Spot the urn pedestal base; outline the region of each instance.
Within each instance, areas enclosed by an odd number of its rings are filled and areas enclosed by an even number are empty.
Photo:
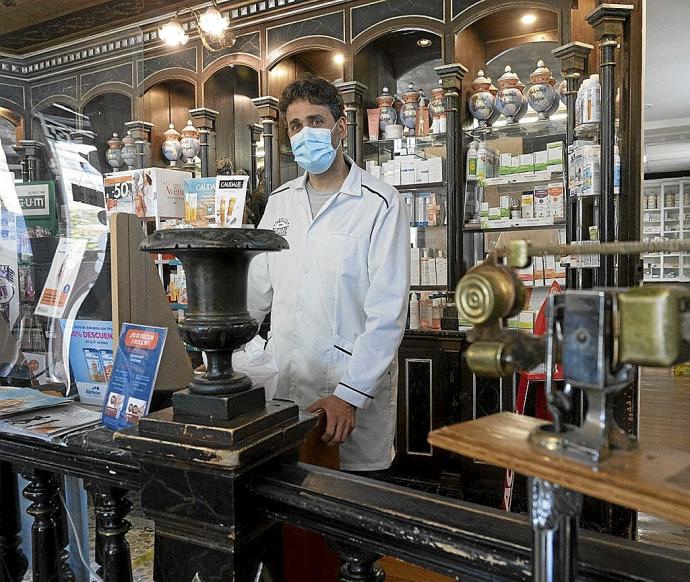
[[[264,387],[260,387],[232,394],[216,395],[196,394],[187,389],[174,393],[173,398],[173,408],[175,417],[189,417],[193,419],[230,420],[240,416],[263,408],[266,403]]]

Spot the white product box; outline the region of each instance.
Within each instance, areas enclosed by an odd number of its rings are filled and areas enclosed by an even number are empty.
[[[546,284],[550,286],[552,282],[556,277],[556,263],[554,255],[548,255],[544,257],[544,276]]]
[[[519,174],[534,173],[534,155],[531,153],[527,154],[521,154],[519,157]]]
[[[522,204],[522,218],[534,218],[534,198],[533,194],[523,194],[521,202]]]
[[[500,214],[501,218],[510,218],[510,210],[512,202],[512,198],[509,196],[500,196]]]
[[[381,177],[386,184],[394,185],[394,167],[393,162],[384,162],[381,168],[382,173]]]
[[[484,218],[488,218],[489,216],[489,203],[487,202],[482,202],[481,205],[480,217]]]
[[[546,150],[541,150],[543,151],[538,151],[534,153],[534,171],[536,172],[543,171],[547,170],[548,162],[548,155]]]
[[[401,185],[401,162],[399,158],[396,158],[393,162],[393,185],[397,186]]]
[[[427,160],[429,163],[429,183],[437,183],[443,181],[443,158],[438,157],[434,157]]]
[[[524,268],[518,269],[517,274],[518,278],[522,281],[523,285],[530,287],[534,286],[534,266],[535,265],[531,264]]]
[[[556,261],[556,282],[563,287],[566,285],[566,267],[559,262],[561,261]]]
[[[512,155],[512,167],[511,174],[519,174],[520,156],[518,155]]]
[[[419,172],[419,177],[421,180],[420,184],[426,184],[430,183],[430,179],[431,165],[429,160],[418,160]]]
[[[375,177],[379,179],[381,179],[381,166],[375,165],[371,167],[370,174]]]
[[[414,184],[416,179],[415,172],[415,161],[413,157],[409,156],[401,156],[400,161],[400,166],[401,176],[400,181],[401,185],[409,185]]]
[[[366,171],[370,173],[371,173],[371,168],[376,165],[377,165],[375,161],[373,160],[368,160],[370,161],[366,161],[365,168]]]
[[[545,271],[544,264],[544,257],[538,256],[533,258],[533,278],[535,287],[542,286],[544,285],[544,275]]]
[[[501,211],[500,207],[490,207],[488,216],[489,220],[500,220],[501,218]]]
[[[563,142],[555,142],[547,144],[547,168],[553,172],[559,172],[563,171]]]
[[[421,283],[421,275],[420,271],[421,267],[421,249],[417,248],[410,248],[410,285],[415,286],[419,286]]]
[[[436,269],[436,273],[437,285],[442,286],[447,286],[448,282],[447,271],[448,266],[446,257],[437,257],[435,263]]]
[[[179,218],[184,218],[184,181],[192,177],[191,172],[161,168],[147,168],[135,170],[118,172],[107,175],[104,179],[106,206],[108,213],[117,212],[125,212],[135,214],[140,217]]]
[[[428,262],[428,283],[430,286],[434,286],[438,285],[437,280],[437,259],[429,257]]]
[[[518,314],[518,328],[525,331],[533,332],[534,328],[535,311],[523,311]]]
[[[551,215],[555,219],[564,219],[564,205],[565,201],[563,184],[559,182],[549,183],[548,185],[549,203]]]
[[[500,164],[499,175],[502,176],[509,175],[513,173],[513,158],[512,154],[508,153],[501,153],[500,156]]]
[[[540,185],[535,187],[534,192],[534,218],[548,218],[552,216],[549,202],[548,187]]]

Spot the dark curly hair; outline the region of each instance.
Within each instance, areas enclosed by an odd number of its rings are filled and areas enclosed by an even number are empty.
[[[321,105],[327,107],[335,120],[337,120],[344,116],[344,103],[339,91],[334,85],[325,79],[314,75],[309,74],[295,81],[286,87],[283,92],[279,102],[279,110],[282,115],[285,115],[288,107],[296,101],[302,100],[306,100],[313,105]]]

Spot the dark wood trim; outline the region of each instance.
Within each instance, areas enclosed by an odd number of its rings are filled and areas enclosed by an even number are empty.
[[[269,55],[266,54],[265,67],[268,71],[273,68],[283,60],[303,52],[314,50],[324,50],[336,52],[342,52],[347,58],[350,52],[347,44],[333,38],[307,36],[302,38],[291,41],[283,45],[278,49]]]
[[[433,20],[416,17],[398,17],[398,18],[387,20],[380,23],[361,34],[350,44],[353,55],[356,55],[373,42],[387,34],[404,30],[411,30],[424,31],[433,34],[443,41],[445,34],[445,27],[441,22],[436,26],[432,25]]]

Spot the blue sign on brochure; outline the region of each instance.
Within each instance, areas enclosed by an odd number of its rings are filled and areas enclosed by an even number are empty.
[[[125,323],[122,328],[102,415],[102,421],[105,426],[117,430],[135,425],[141,416],[145,415],[148,411],[167,333],[167,328],[154,327]]]
[[[111,321],[83,320],[75,320],[72,325],[69,352],[70,363],[81,401],[87,404],[102,406],[113,366],[113,330]],[[63,331],[66,327],[66,320],[60,320]]]

